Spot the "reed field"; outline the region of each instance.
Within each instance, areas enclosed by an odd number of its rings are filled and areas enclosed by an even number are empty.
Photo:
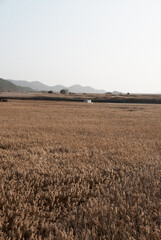
[[[8,102],[0,102],[0,239],[48,240],[160,240],[161,232],[161,105],[95,103],[91,104],[69,102],[8,100]]]

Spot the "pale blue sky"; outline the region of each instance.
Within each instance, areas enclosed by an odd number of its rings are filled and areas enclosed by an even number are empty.
[[[8,79],[35,81],[40,81],[46,84],[51,85],[62,84],[68,86],[74,84],[89,85],[99,89],[104,89],[108,91],[116,90],[126,92],[161,92],[161,0],[0,0],[0,77]]]

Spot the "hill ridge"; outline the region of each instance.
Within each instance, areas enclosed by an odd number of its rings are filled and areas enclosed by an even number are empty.
[[[32,89],[28,87],[24,87],[18,86],[11,82],[2,78],[0,78],[0,92],[29,92],[33,91]]]
[[[34,81],[30,82],[23,80],[11,80],[9,79],[7,80],[13,83],[18,86],[25,87],[29,87],[36,91],[50,91],[50,90],[54,92],[60,92],[61,89],[67,89],[70,91],[68,92],[83,93],[104,93],[107,91],[103,90],[99,90],[89,86],[82,86],[78,84],[73,85],[69,87],[68,87],[58,84],[54,86],[49,86],[43,83],[38,81]]]

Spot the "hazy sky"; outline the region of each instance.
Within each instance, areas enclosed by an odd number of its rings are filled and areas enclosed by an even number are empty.
[[[125,92],[161,92],[161,0],[0,0],[0,77],[8,79],[35,81],[40,81],[46,84],[51,85],[62,84],[68,86],[75,84],[88,85],[109,91],[117,90]]]

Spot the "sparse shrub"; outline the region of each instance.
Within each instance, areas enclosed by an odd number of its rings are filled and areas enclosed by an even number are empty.
[[[48,91],[49,94],[53,94],[53,91],[49,90],[51,91]]]
[[[60,92],[62,94],[68,94],[69,93],[68,89],[61,89]]]

